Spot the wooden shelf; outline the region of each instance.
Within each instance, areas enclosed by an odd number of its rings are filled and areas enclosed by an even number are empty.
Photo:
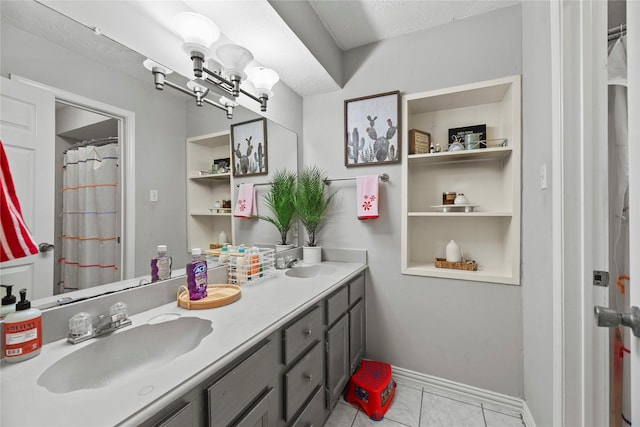
[[[508,145],[481,149],[419,154],[409,154],[405,143],[402,166],[402,188],[407,190],[402,194],[402,248],[401,264],[402,274],[519,285],[520,268],[521,150],[521,92],[519,75],[489,81],[403,96],[403,127],[407,142],[409,130],[414,129],[430,133],[433,142],[446,149],[449,136],[449,129],[485,124],[487,141],[506,141]],[[444,257],[447,244],[451,239],[457,241],[466,258],[477,261],[478,271],[437,268],[433,259]],[[446,212],[432,206],[440,206],[443,193],[452,191],[465,194],[474,211],[454,210]]]
[[[192,180],[196,181],[203,180],[207,181],[210,180],[222,180],[229,181],[231,176],[231,174],[227,172],[228,173],[221,173],[205,175],[196,175],[193,172],[189,179]]]

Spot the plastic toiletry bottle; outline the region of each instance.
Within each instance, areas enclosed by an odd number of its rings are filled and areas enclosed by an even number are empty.
[[[207,265],[206,260],[201,257],[201,248],[194,248],[191,250],[192,260],[186,265],[187,275],[187,286],[189,293],[190,300],[198,300],[207,297]]]
[[[31,303],[26,298],[27,289],[20,289],[20,300],[16,305],[16,311],[7,315],[5,319],[3,330],[5,344],[4,351],[4,357],[7,362],[19,362],[34,357],[40,353],[42,345],[42,326],[41,311],[36,308],[31,308]]]
[[[6,289],[6,295],[2,297],[2,306],[0,314],[0,317],[4,317],[10,313],[15,312],[16,308],[16,296],[12,294],[12,289],[13,285],[0,285],[1,286]]]
[[[153,283],[160,280],[170,279],[171,275],[172,258],[166,255],[167,249],[167,245],[157,245],[157,254],[151,261],[151,279]]]
[[[245,248],[241,246],[238,250],[235,262],[236,270],[236,276],[237,284],[240,285],[246,282],[247,274],[247,269],[245,255]]]
[[[219,259],[218,257],[218,262],[222,264],[229,264],[229,251],[227,246],[226,245],[221,247],[220,252]]]
[[[250,279],[258,279],[261,268],[260,258],[259,253],[259,249],[256,247],[252,247],[250,257]]]

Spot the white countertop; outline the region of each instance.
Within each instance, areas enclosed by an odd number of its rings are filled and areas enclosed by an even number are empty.
[[[39,376],[52,364],[66,355],[94,342],[97,338],[73,345],[61,340],[45,345],[37,357],[18,363],[6,363],[3,359],[0,369],[1,412],[0,423],[2,427],[22,426],[49,427],[137,425],[222,368],[243,352],[365,269],[367,265],[359,263],[323,262],[336,268],[336,272],[311,279],[298,279],[285,276],[283,271],[276,271],[275,276],[257,284],[243,285],[241,300],[227,306],[205,310],[185,310],[173,302],[130,317],[134,324],[113,333],[118,333],[133,327],[143,325],[156,316],[167,313],[177,313],[184,317],[189,315],[212,321],[213,332],[204,338],[196,349],[178,357],[165,366],[153,369],[139,369],[101,388],[80,390],[67,393],[53,393],[37,383]]]

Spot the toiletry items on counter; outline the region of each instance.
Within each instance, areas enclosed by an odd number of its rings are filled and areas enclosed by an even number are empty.
[[[12,294],[12,289],[13,285],[0,285],[5,289],[6,295],[2,297],[2,305],[0,317],[4,317],[10,313],[15,312],[16,308],[16,296]]]
[[[4,322],[3,332],[5,345],[3,351],[6,362],[19,362],[34,357],[40,353],[42,345],[42,324],[41,311],[35,308],[31,308],[31,303],[26,298],[27,289],[20,289],[20,300],[16,305],[16,311],[7,315]]]
[[[172,258],[166,255],[167,249],[167,245],[157,245],[157,254],[151,261],[151,278],[152,282],[169,279],[171,275]]]
[[[187,286],[189,293],[190,300],[198,300],[207,297],[207,286],[208,282],[207,273],[207,264],[206,260],[202,256],[201,248],[193,248],[191,251],[192,260],[186,265],[187,279]]]

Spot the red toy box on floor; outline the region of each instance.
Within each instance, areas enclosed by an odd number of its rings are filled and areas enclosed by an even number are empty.
[[[391,375],[392,371],[391,366],[386,363],[369,360],[362,360],[361,365],[357,372],[353,374],[350,380],[344,397],[347,402],[359,405],[371,419],[377,421],[382,420],[392,401],[396,388],[396,384]]]

